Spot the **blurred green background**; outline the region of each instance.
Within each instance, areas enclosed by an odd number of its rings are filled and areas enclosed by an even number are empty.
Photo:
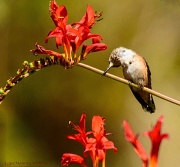
[[[180,107],[155,97],[154,98],[157,110],[154,114],[145,113],[126,85],[116,82],[105,77],[102,78],[97,74],[77,66],[69,70],[65,70],[59,66],[54,66],[42,70],[25,79],[15,86],[0,106],[0,163],[17,161],[24,162],[38,161],[47,162],[47,167],[58,167],[61,160],[61,155],[66,152],[81,154],[82,150],[81,146],[77,143],[66,139],[66,135],[73,133],[68,124],[70,120],[78,123],[82,112],[86,112],[87,116],[87,129],[90,130],[91,126],[91,120],[94,115],[104,116],[106,119],[106,129],[115,135],[109,137],[115,144],[118,149],[118,153],[114,154],[111,150],[107,152],[107,166],[115,167],[124,166],[141,166],[141,162],[135,153],[132,146],[124,140],[122,125],[122,120],[128,120],[134,131],[140,134],[139,138],[148,153],[150,152],[151,144],[149,139],[141,135],[145,131],[149,130],[155,123],[160,115],[164,115],[165,119],[163,126],[163,132],[167,132],[171,135],[169,141],[163,141],[160,149],[159,160],[159,166],[167,167],[172,166],[178,166],[180,162],[179,156],[180,154]],[[114,0],[108,1],[98,0],[57,0],[57,3],[66,5],[69,16],[69,23],[78,22],[86,11],[87,4],[91,4],[94,9],[98,11],[103,11],[103,20],[95,25],[92,32],[101,34],[103,38],[103,42],[107,44],[109,48],[105,51],[88,55],[88,59],[82,62],[93,66],[102,70],[106,69],[108,62],[108,58],[112,50],[117,47],[122,46],[132,49],[147,59],[152,73],[152,83],[153,89],[178,100],[180,100],[180,0],[153,0],[149,1],[139,0],[134,1],[130,0]],[[56,50],[55,40],[51,38],[48,44],[44,43],[45,38],[50,30],[54,29],[54,25],[49,15],[48,8],[49,0],[0,0],[0,77],[1,75],[0,84],[2,88],[5,84],[6,80],[15,75],[18,68],[21,68],[24,60],[31,61],[40,58],[33,55],[28,51],[34,47],[34,43],[37,42],[49,49]],[[113,68],[109,72],[122,77],[122,68]],[[60,47],[59,52],[63,52]]]

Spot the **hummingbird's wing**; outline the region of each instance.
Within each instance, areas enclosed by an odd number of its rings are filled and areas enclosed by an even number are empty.
[[[133,94],[138,101],[142,106],[142,108],[151,113],[154,113],[155,111],[155,105],[151,94],[148,93],[141,90],[135,91],[134,91],[132,87],[130,87]]]
[[[139,75],[138,73],[139,78],[134,79],[128,76],[127,73],[124,72],[125,76],[125,78],[134,83],[140,85],[140,87],[147,87],[151,89],[151,73],[148,65],[146,61],[143,57],[138,57],[140,58],[144,61],[139,61],[142,63],[141,66],[142,67],[147,70],[137,70],[142,72]],[[133,93],[135,97],[142,106],[143,109],[151,113],[154,113],[155,111],[155,106],[152,95],[147,92],[141,90],[136,88],[130,87],[132,92]],[[144,79],[142,81],[142,76],[141,76],[142,74]],[[140,80],[135,80],[138,79]]]
[[[145,61],[147,68],[147,69],[148,83],[146,87],[147,87],[151,89],[152,89],[151,82],[151,73],[148,63],[146,61],[145,59]],[[147,102],[150,107],[151,107],[154,112],[156,108],[155,105],[153,98],[154,97],[150,94],[149,93],[149,97]]]
[[[148,83],[147,83],[146,87],[150,88],[151,89],[152,89],[151,84],[151,72],[148,64],[144,58],[146,64],[147,70]]]

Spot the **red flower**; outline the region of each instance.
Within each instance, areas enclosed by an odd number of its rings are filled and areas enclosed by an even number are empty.
[[[102,40],[102,37],[98,34],[91,34],[90,29],[86,26],[82,26],[78,28],[78,32],[82,35],[78,36],[75,36],[74,40],[71,40],[72,51],[73,51],[75,58],[77,54],[77,52],[78,50],[83,43],[85,41],[89,39],[93,39],[92,41],[98,41]],[[105,50],[107,47],[104,43],[96,42],[98,46],[99,45],[103,45],[105,47],[101,47],[98,51]],[[91,49],[89,49],[91,50],[87,52],[86,50],[85,54],[84,52],[83,59],[85,59],[88,53],[93,52],[95,51]],[[77,59],[77,62],[79,62],[81,57],[83,56],[79,57],[79,59]],[[81,53],[82,55],[82,50]],[[91,47],[91,44],[90,45]]]
[[[88,40],[93,38],[94,40],[98,41],[102,40],[102,37],[98,34],[93,34],[90,32],[90,28],[97,22],[96,19],[101,17],[101,13],[96,14],[90,5],[88,5],[86,13],[80,21],[72,24],[73,25],[67,24],[68,18],[67,10],[66,10],[65,6],[58,6],[55,1],[56,0],[52,0],[50,4],[50,11],[51,17],[56,27],[54,30],[50,31],[45,41],[46,41],[47,44],[49,38],[54,37],[56,38],[56,46],[63,46],[65,55],[65,59],[72,62],[72,61],[79,62],[81,58],[85,59],[88,53],[98,51],[104,50],[108,47],[106,45],[98,42],[97,44],[97,41],[94,47],[94,42],[92,47],[90,44],[90,46],[86,52],[82,52],[80,53],[84,53],[84,55],[77,56],[77,52],[80,47],[84,41]],[[95,47],[98,48],[99,49],[94,49]]]
[[[64,153],[66,154],[63,154],[61,162],[62,167],[63,166],[69,166],[71,164],[78,164],[84,167],[86,167],[86,164],[84,160],[81,156],[74,154],[68,153]]]
[[[68,18],[66,7],[64,5],[60,6],[58,6],[55,0],[52,0],[49,7],[49,11],[52,19],[57,27],[59,22],[60,23],[62,22],[66,25]]]
[[[107,47],[104,43],[100,43],[99,40],[98,40],[94,38],[92,40],[92,44],[88,46],[85,44],[83,45],[82,49],[81,58],[84,59],[86,58],[86,55],[92,52],[98,52],[96,51],[106,50],[107,48]]]
[[[74,124],[73,122],[69,121],[69,125],[70,124],[74,127],[72,128],[78,132],[78,134],[70,135],[66,137],[69,139],[75,140],[79,142],[85,147],[87,143],[87,136],[89,133],[90,132],[86,133],[86,126],[85,128],[86,120],[86,114],[83,113],[81,116],[79,123],[79,125]]]
[[[48,38],[52,37],[56,37],[56,45],[57,47],[63,45],[64,49],[65,55],[66,60],[72,61],[71,53],[72,49],[70,41],[72,37],[73,36],[77,36],[81,37],[77,30],[73,29],[71,25],[67,25],[68,17],[66,7],[62,5],[63,6],[58,6],[55,1],[56,0],[52,0],[50,4],[50,9],[51,17],[53,21],[54,22],[56,27],[54,30],[50,31],[45,41],[48,42]]]
[[[36,43],[35,45],[37,49],[29,50],[32,52],[36,55],[37,54],[45,54],[50,56],[54,56],[60,58],[64,57],[63,56],[63,54],[58,53],[54,51],[45,49],[44,47],[39,45]]]
[[[55,25],[55,26],[54,30],[50,31],[47,36],[45,40],[46,44],[48,42],[49,38],[54,37],[56,38],[56,44],[57,48],[60,46],[62,46],[64,50],[64,53],[60,54],[63,56],[63,62],[65,62],[66,63],[61,63],[65,68],[70,67],[71,67],[76,63],[80,62],[82,60],[86,59],[88,54],[92,52],[102,51],[103,50],[107,49],[107,48],[106,44],[100,42],[102,39],[101,35],[97,34],[93,34],[89,31],[95,23],[100,20],[102,20],[100,18],[102,14],[94,12],[93,8],[89,5],[87,7],[87,11],[79,22],[76,22],[72,24],[68,24],[68,15],[66,7],[64,5],[58,6],[55,0],[51,0],[49,7],[50,15]],[[60,58],[59,54],[56,52],[50,50],[46,50],[46,49],[39,45],[37,45],[43,48],[43,53],[39,47],[30,51],[36,54],[44,54]],[[83,43],[88,39],[92,39],[92,44],[87,45]],[[78,51],[81,46],[82,44],[82,48],[80,52],[78,52]]]
[[[90,5],[88,5],[87,10],[83,17],[82,18],[79,22],[72,24],[77,26],[74,27],[77,29],[81,26],[87,26],[89,29],[93,27],[92,26],[99,20],[97,20],[96,19],[101,17],[102,15],[102,13],[98,12],[100,13],[95,13],[93,9]],[[100,20],[102,19],[98,19]]]
[[[103,161],[103,164],[105,164],[105,160],[106,150],[110,149],[114,149],[115,153],[117,150],[117,148],[115,148],[114,143],[105,137],[111,134],[106,133],[104,127],[104,123],[105,119],[99,116],[94,116],[92,120],[92,131],[88,132],[86,132],[86,126],[85,128],[86,120],[86,115],[84,114],[83,113],[80,119],[79,124],[80,125],[77,125],[70,121],[71,122],[69,122],[78,133],[76,134],[67,136],[68,140],[69,139],[75,140],[82,144],[85,150],[83,156],[86,157],[88,152],[93,162],[93,166],[96,167],[99,161]],[[93,137],[89,137],[89,135],[92,135],[93,133]]]
[[[149,137],[151,141],[152,145],[150,160],[150,166],[157,167],[158,165],[157,166],[158,162],[158,155],[159,149],[162,139],[168,139],[169,137],[170,136],[166,133],[162,134],[161,131],[161,129],[164,117],[162,116],[161,115],[156,124],[151,131],[146,132],[145,135]]]
[[[148,167],[148,156],[146,152],[141,144],[137,138],[137,135],[134,134],[128,122],[126,121],[124,121],[123,124],[125,135],[125,139],[132,144],[134,148],[136,153],[137,153],[141,160],[142,160],[143,164],[144,167]]]
[[[145,133],[145,135],[150,137],[152,145],[151,154],[150,153],[150,158],[149,160],[148,156],[140,142],[138,141],[137,137],[133,132],[130,127],[128,122],[126,121],[123,122],[124,132],[125,130],[125,136],[126,140],[130,142],[133,145],[136,152],[143,162],[143,166],[146,167],[148,166],[148,160],[150,164],[150,167],[157,167],[158,165],[158,155],[159,149],[162,139],[168,138],[169,136],[167,133],[163,134],[161,134],[161,129],[163,120],[163,116],[161,116],[158,120],[156,124],[152,130]]]
[[[106,160],[105,159],[106,150],[110,149],[114,149],[115,152],[117,152],[117,148],[115,148],[114,143],[105,137],[111,134],[105,132],[104,125],[105,118],[98,116],[94,116],[92,120],[92,133],[93,131],[94,138],[89,138],[87,143],[86,146],[85,152],[89,152],[93,161],[94,161],[98,158],[99,162],[100,161]]]
[[[37,49],[33,49],[29,51],[31,52],[35,55],[40,54],[45,54],[49,56],[57,57],[58,59],[59,64],[65,67],[65,68],[69,68],[73,66],[74,64],[74,63],[72,60],[71,62],[66,60],[64,54],[61,54],[54,51],[45,49],[44,47],[39,45],[37,43],[35,44],[36,48]]]

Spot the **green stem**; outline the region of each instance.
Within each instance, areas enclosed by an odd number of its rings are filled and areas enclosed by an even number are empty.
[[[106,150],[105,152],[105,156],[103,160],[102,161],[102,167],[105,167],[106,153]]]
[[[37,61],[31,62],[24,61],[22,69],[18,69],[17,74],[13,77],[7,80],[5,87],[0,88],[0,105],[6,96],[14,86],[18,83],[23,79],[27,77],[31,74],[42,69],[43,68],[48,67],[52,65],[61,65],[63,64],[65,68],[66,66],[65,62],[61,62],[63,61],[59,58],[52,56],[50,56],[43,59],[42,57],[41,59]]]
[[[99,167],[99,159],[96,155],[95,167]]]
[[[150,158],[150,163],[149,167],[158,167],[157,157],[155,156],[154,156]]]

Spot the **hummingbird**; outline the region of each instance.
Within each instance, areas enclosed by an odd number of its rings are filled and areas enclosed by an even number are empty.
[[[139,88],[135,88],[130,86],[130,88],[133,94],[138,101],[142,106],[143,109],[148,112],[153,113],[155,112],[155,106],[153,98],[151,94],[142,90],[143,87],[146,87],[151,89],[151,73],[148,65],[146,61],[143,57],[139,55],[135,52],[129,49],[122,47],[120,47],[113,50],[109,58],[109,65],[102,75],[103,76],[106,74],[111,67],[117,67],[122,66],[124,78],[135,84],[139,85]]]

